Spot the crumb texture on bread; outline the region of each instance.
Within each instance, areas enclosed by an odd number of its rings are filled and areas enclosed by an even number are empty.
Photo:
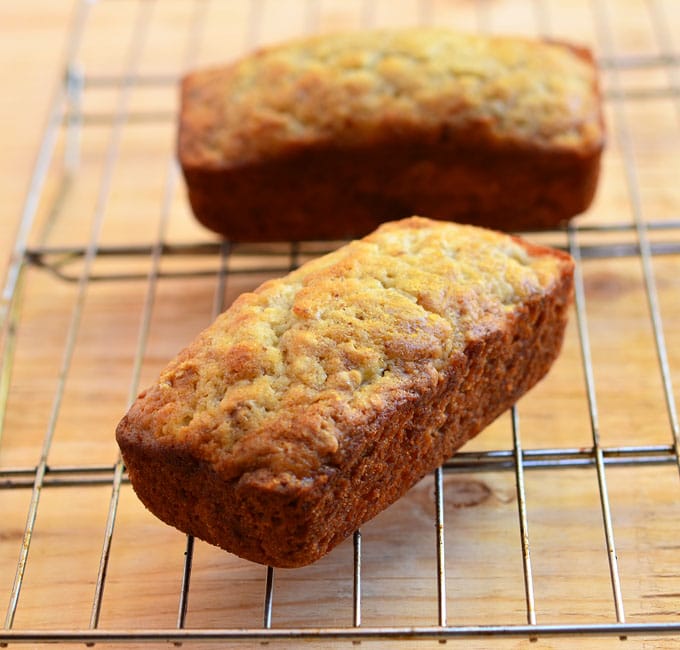
[[[486,37],[438,28],[414,28],[368,32],[355,32],[308,38],[261,50],[232,65],[195,72],[185,77],[186,112],[183,120],[195,128],[183,131],[181,152],[185,164],[219,168],[258,162],[291,152],[294,148],[326,144],[347,147],[384,143],[416,134],[420,138],[441,138],[442,132],[471,131],[496,143],[591,152],[601,147],[602,132],[594,66],[585,52],[562,44],[515,37]]]
[[[200,338],[198,343],[162,373],[159,383],[147,393],[145,405],[150,429],[158,436],[197,444],[197,451],[231,478],[262,467],[300,477],[329,461],[357,425],[367,421],[416,376],[423,376],[434,383],[452,355],[461,354],[468,340],[502,324],[508,311],[534,294],[540,294],[552,280],[560,260],[549,256],[533,260],[523,247],[508,237],[499,241],[498,234],[462,227],[440,227],[415,219],[404,225],[383,227],[378,234],[355,243],[240,297]],[[272,445],[272,438],[284,436],[285,445]]]
[[[415,217],[382,226],[378,231],[243,295],[167,367],[155,384],[142,393],[118,427],[118,437],[133,485],[144,502],[166,522],[251,559],[284,567],[311,562],[396,498],[495,417],[545,374],[559,350],[571,291],[571,258],[496,232]]]

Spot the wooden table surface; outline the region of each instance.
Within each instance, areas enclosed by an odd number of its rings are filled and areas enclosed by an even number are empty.
[[[284,271],[291,262],[286,252],[264,258],[243,253],[222,260],[217,240],[193,221],[173,158],[177,77],[190,66],[226,61],[257,46],[308,32],[432,23],[465,29],[570,38],[592,46],[601,64],[609,137],[598,195],[591,209],[578,219],[571,245],[581,253],[583,341],[575,308],[562,355],[548,377],[517,405],[523,450],[567,449],[583,466],[526,468],[525,491],[536,621],[542,625],[610,624],[618,620],[601,501],[609,510],[621,601],[620,617],[631,623],[680,623],[680,485],[674,443],[674,414],[680,390],[680,4],[673,0],[608,0],[353,1],[251,0],[220,2],[109,0],[91,3],[0,2],[0,51],[5,91],[0,99],[3,145],[0,149],[0,279],[12,295],[3,295],[0,391],[0,613],[13,630],[87,630],[91,618],[117,459],[113,430],[132,396],[236,294]],[[523,625],[527,617],[515,471],[474,466],[443,476],[448,625]],[[362,624],[365,628],[431,626],[438,624],[434,484],[429,476],[400,501],[362,529]],[[123,481],[97,626],[104,631],[175,628],[187,539],[146,512]],[[266,570],[196,541],[185,625],[196,629],[261,628]],[[304,569],[274,572],[273,628],[351,627],[353,612],[353,547],[350,539],[321,561]],[[467,648],[680,647],[680,635],[613,637],[500,637],[448,641]],[[513,450],[510,414],[503,416],[464,451]],[[363,641],[372,648],[439,648],[437,641]],[[617,453],[629,460],[640,446],[659,463],[613,462]],[[596,436],[607,462],[599,479],[592,445]],[[20,592],[16,588],[22,545],[30,541]],[[304,647],[352,647],[351,642],[316,639]],[[535,237],[558,246],[570,245],[565,232]],[[219,281],[223,262],[229,264],[226,282]],[[159,241],[176,246],[173,252],[158,249]],[[284,640],[269,647],[299,647]],[[232,647],[261,647],[258,640]]]

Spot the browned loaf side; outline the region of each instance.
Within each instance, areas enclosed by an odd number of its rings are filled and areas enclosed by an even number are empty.
[[[178,153],[194,214],[203,224],[233,240],[339,239],[364,236],[382,222],[417,214],[511,231],[550,228],[586,210],[596,190],[604,133],[597,71],[589,51],[561,43],[516,38],[467,35],[436,27],[390,31],[361,32],[311,38],[261,50],[233,64],[189,73],[182,82]]]
[[[135,491],[150,510],[171,525],[250,560],[287,568],[313,562],[396,499],[510,406],[546,373],[560,350],[572,289],[572,261],[568,255],[492,231],[415,217],[383,225],[376,232],[243,295],[168,366],[155,384],[142,393],[117,428],[117,438]]]

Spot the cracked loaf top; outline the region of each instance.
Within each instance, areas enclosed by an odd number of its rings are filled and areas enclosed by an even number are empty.
[[[596,71],[588,51],[565,44],[510,37],[488,37],[458,33],[438,28],[417,28],[404,30],[347,33],[315,37],[261,50],[230,66],[193,72],[182,81],[185,104],[179,138],[183,165],[222,168],[235,164],[254,164],[312,146],[348,147],[414,138],[421,142],[455,136],[455,132],[476,133],[482,140],[540,148],[547,147],[590,154],[602,147],[603,131]]]
[[[398,402],[406,392],[436,386],[447,363],[470,343],[505,325],[505,318],[522,302],[545,295],[572,265],[569,256],[532,245],[493,231],[415,217],[383,225],[373,234],[308,263],[283,278],[269,281],[250,293],[243,294],[171,364],[133,406],[130,415],[138,429],[152,433],[158,441],[190,447],[195,456],[210,463],[223,479],[235,480],[249,472],[265,471],[288,481],[305,481],[325,464],[339,464],[351,445],[352,432],[366,427],[388,404]]]

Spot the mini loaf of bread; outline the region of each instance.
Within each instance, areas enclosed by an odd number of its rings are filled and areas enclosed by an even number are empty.
[[[597,72],[588,50],[564,44],[518,38],[465,35],[440,28],[361,32],[311,38],[261,50],[229,66],[192,72],[182,82],[178,152],[194,214],[204,225],[233,240],[337,239],[363,236],[385,221],[421,214],[428,217],[466,222],[508,231],[551,228],[588,208],[595,191],[604,136]]]
[[[572,260],[566,254],[483,229],[415,217],[383,225],[376,232],[243,295],[165,369],[156,383],[141,394],[117,428],[117,437],[133,487],[146,506],[165,522],[250,560],[287,568],[313,562],[400,496],[499,415],[545,375],[560,350],[572,289]]]

